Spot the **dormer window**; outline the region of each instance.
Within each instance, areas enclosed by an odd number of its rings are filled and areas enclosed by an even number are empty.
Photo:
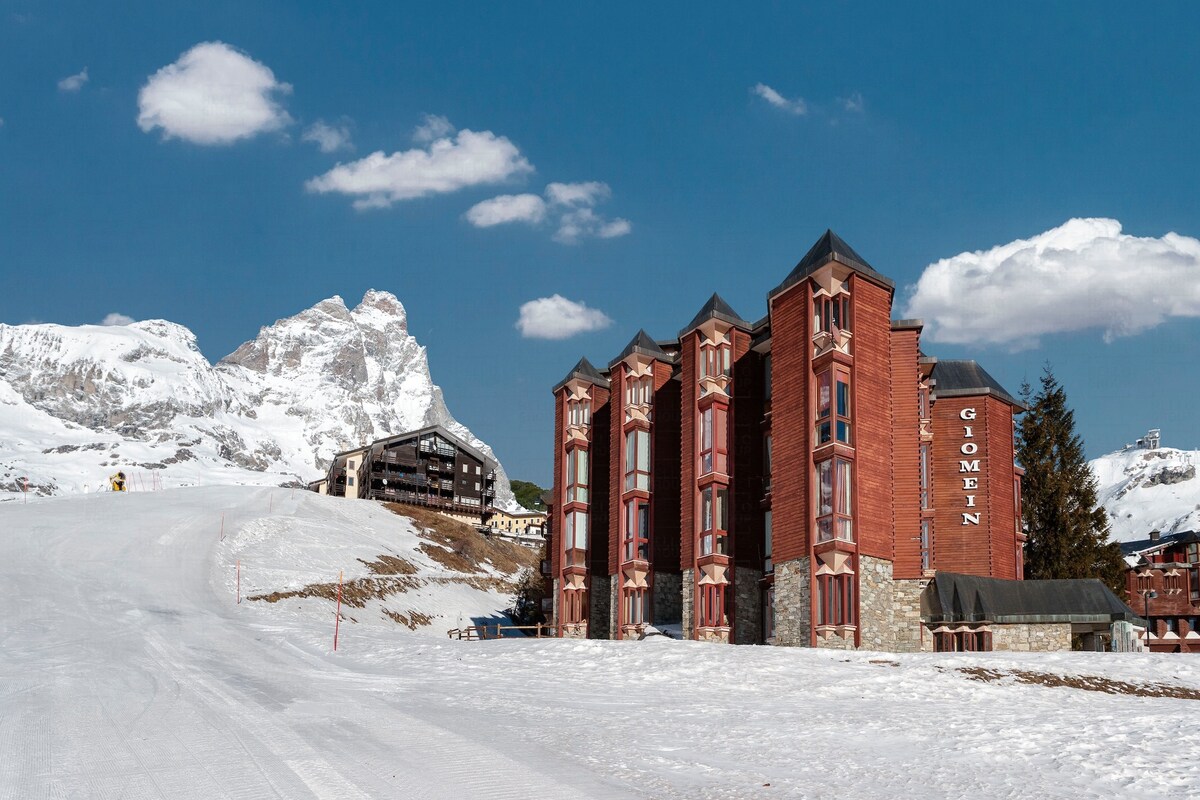
[[[701,377],[731,376],[731,346],[728,341],[717,343],[705,341],[700,348],[700,361],[699,368]]]
[[[833,333],[843,330],[850,330],[850,299],[848,294],[840,293],[832,297],[819,295],[814,298],[814,334],[822,332]]]
[[[632,406],[648,406],[652,403],[653,387],[651,374],[638,377],[629,377],[626,381],[626,404]]]
[[[835,435],[837,442],[848,445],[852,444],[851,433],[850,373],[847,368],[837,365],[818,374],[816,439],[817,447],[832,442]]]
[[[581,427],[590,425],[590,402],[586,398],[575,400],[568,400],[567,405],[568,425],[571,427]]]

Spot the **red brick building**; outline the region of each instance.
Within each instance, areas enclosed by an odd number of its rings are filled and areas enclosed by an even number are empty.
[[[1122,543],[1122,549],[1129,567],[1126,573],[1126,602],[1149,622],[1148,637],[1143,636],[1143,641],[1151,652],[1200,652],[1200,532],[1186,531],[1163,535],[1154,530],[1148,539]]]
[[[827,231],[767,298],[768,316],[751,324],[714,294],[674,339],[655,341],[642,330],[602,372],[583,359],[555,389],[555,481],[549,518],[555,617],[569,636],[628,638],[650,624],[679,626],[684,637],[727,642],[915,651],[992,641],[987,619],[970,615],[935,629],[922,622],[923,593],[937,571],[1013,581],[1021,579],[1020,470],[1014,465],[1013,418],[1023,407],[974,361],[940,361],[922,354],[920,320],[891,320],[895,286],[831,231]]]

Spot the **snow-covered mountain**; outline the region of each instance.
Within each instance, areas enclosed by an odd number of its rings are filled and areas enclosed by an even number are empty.
[[[1197,477],[1196,466],[1200,452],[1166,447],[1149,448],[1130,446],[1091,461],[1090,465],[1099,482],[1099,501],[1109,514],[1112,540],[1121,541],[1147,539],[1151,530],[1159,530],[1164,534],[1187,530],[1200,530],[1200,481]]]
[[[45,494],[94,490],[109,474],[124,468],[134,489],[199,484],[276,484],[308,481],[320,476],[333,453],[387,435],[438,423],[494,458],[491,448],[453,418],[430,374],[425,348],[408,332],[405,308],[394,295],[372,289],[352,311],[337,295],[261,330],[257,337],[214,365],[203,356],[188,328],[160,319],[120,326],[0,325],[0,498],[17,490],[17,478],[28,477],[30,490]],[[497,500],[505,508],[515,505],[503,467],[498,469]]]

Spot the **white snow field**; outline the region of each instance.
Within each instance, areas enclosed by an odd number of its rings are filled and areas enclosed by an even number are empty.
[[[1200,660],[1184,655],[1031,654],[899,655],[711,645],[654,638],[641,642],[545,640],[449,641],[444,634],[459,618],[493,616],[506,600],[493,590],[436,582],[438,562],[422,557],[410,523],[374,505],[270,488],[229,487],[70,496],[0,504],[0,798],[454,798],[978,798],[1193,797],[1200,793],[1200,702],[1023,683],[1011,675],[992,682],[972,679],[962,668],[1104,677],[1136,686],[1159,684],[1200,693]],[[243,595],[297,587],[369,574],[363,562],[391,552],[417,565],[420,587],[375,603],[445,617],[415,631],[391,621],[377,605],[348,609],[333,652],[333,603],[313,597],[237,603],[235,566],[240,559]]]

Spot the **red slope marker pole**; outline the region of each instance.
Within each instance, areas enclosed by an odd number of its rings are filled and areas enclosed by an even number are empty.
[[[237,561],[237,604],[240,604],[241,600],[240,593],[240,558]]]
[[[337,603],[335,615],[335,632],[333,646],[335,653],[337,649],[340,621],[340,604],[342,596],[342,591],[343,573],[340,569],[339,574],[339,578],[337,598]]]
[[[224,514],[222,513],[221,517],[220,530],[219,541],[223,541],[224,537],[224,531],[223,533],[224,525]]]

